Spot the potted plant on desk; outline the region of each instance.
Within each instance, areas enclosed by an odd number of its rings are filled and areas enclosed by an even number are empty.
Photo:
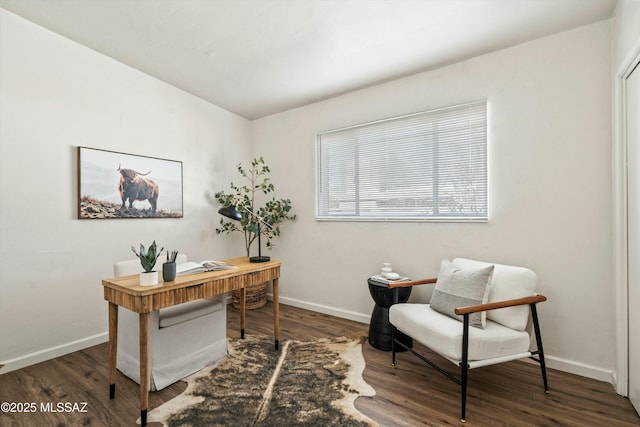
[[[238,216],[235,221],[230,221],[226,218],[220,218],[220,227],[216,229],[216,234],[238,232],[244,233],[246,256],[250,257],[250,249],[256,238],[260,243],[260,237],[267,237],[266,247],[270,250],[274,245],[272,239],[280,234],[280,225],[289,220],[295,220],[296,215],[291,213],[292,205],[290,199],[277,199],[273,197],[260,206],[256,197],[261,193],[265,195],[275,192],[275,187],[268,176],[270,170],[262,157],[252,160],[250,169],[246,169],[239,163],[237,167],[238,171],[248,184],[240,186],[231,183],[231,192],[227,193],[223,191],[215,193],[214,198],[224,207],[236,206]],[[248,288],[246,292],[246,308],[250,309],[262,307],[266,304],[266,284],[261,284],[256,287]],[[233,304],[236,309],[239,305],[239,291],[233,291]],[[251,262],[260,262],[260,258],[267,261],[269,257],[263,257],[259,248],[259,257],[251,257]]]
[[[140,244],[140,250],[138,254],[133,246],[131,248],[135,255],[139,258],[144,271],[140,273],[140,286],[149,286],[158,284],[158,271],[153,270],[157,261],[157,260],[164,248],[157,251],[157,245],[155,239],[146,251],[144,244]]]

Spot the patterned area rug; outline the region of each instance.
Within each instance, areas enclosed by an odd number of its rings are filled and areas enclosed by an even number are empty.
[[[206,368],[186,379],[188,386],[184,393],[149,412],[148,422],[160,422],[168,426],[376,426],[377,424],[356,410],[353,403],[358,396],[374,396],[376,391],[361,378],[365,365],[362,353],[361,341],[348,338],[324,339],[309,341],[281,341],[279,352],[275,350],[272,338],[248,336],[245,340],[229,339],[229,355],[215,366]]]

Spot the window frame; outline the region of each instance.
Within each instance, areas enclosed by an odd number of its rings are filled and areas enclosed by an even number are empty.
[[[489,137],[488,133],[489,113],[489,104],[487,99],[475,101],[409,114],[345,127],[316,133],[315,161],[316,173],[315,204],[315,216],[317,221],[362,222],[444,222],[485,223],[489,221]],[[328,215],[321,212],[322,204],[323,167],[322,136],[341,133],[394,122],[405,123],[414,118],[427,117],[434,117],[451,111],[469,109],[477,106],[483,110],[483,135],[481,151],[483,151],[482,163],[484,167],[480,177],[484,178],[483,192],[480,198],[482,208],[479,214],[468,214],[436,213],[425,215],[370,215],[360,216],[361,214]],[[444,161],[439,157],[431,173],[439,179],[432,180],[431,195],[432,200],[439,198],[438,187],[439,183],[443,178],[438,173],[438,166]],[[361,197],[357,194],[360,190],[360,182],[355,182],[354,206],[362,202]],[[354,155],[355,168],[360,167],[360,160]],[[435,210],[444,206],[439,204],[433,204],[431,208]],[[354,173],[354,181],[358,181],[358,173]],[[405,194],[409,194],[410,190],[405,190]],[[396,209],[402,209],[399,205]],[[355,143],[356,147],[361,144]],[[438,148],[433,148],[435,152]]]

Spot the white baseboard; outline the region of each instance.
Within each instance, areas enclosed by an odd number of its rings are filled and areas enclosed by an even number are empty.
[[[108,333],[106,332],[64,344],[9,360],[0,362],[0,375],[25,367],[103,343],[108,341]],[[546,367],[610,383],[615,385],[615,372],[590,365],[545,354]],[[358,322],[368,325],[371,318],[370,314],[364,314],[328,306],[280,296],[280,302],[284,304]],[[272,295],[268,293],[267,298],[272,301]]]
[[[565,372],[610,383],[615,386],[615,372],[590,365],[545,354],[545,361],[548,368],[556,369]]]
[[[370,314],[363,314],[351,311],[339,309],[332,307],[290,298],[280,297],[280,303],[325,314],[347,319],[366,324],[368,326],[371,316]],[[267,298],[272,301],[272,294],[268,294]]]
[[[0,368],[0,374],[6,373],[48,360],[103,343],[108,341],[108,332],[99,334],[53,347],[32,353],[12,359],[0,362],[0,365],[5,365]]]

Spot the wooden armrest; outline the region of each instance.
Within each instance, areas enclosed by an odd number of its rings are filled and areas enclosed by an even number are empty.
[[[432,278],[428,279],[424,279],[415,281],[410,281],[391,283],[387,284],[388,288],[404,287],[408,287],[417,285],[428,284],[433,284],[437,282],[437,278]]]
[[[528,305],[534,303],[542,302],[548,299],[543,295],[536,295],[534,296],[510,300],[501,301],[473,306],[464,307],[456,308],[454,311],[456,315],[461,315],[468,314],[476,312],[485,311],[522,305]]]

